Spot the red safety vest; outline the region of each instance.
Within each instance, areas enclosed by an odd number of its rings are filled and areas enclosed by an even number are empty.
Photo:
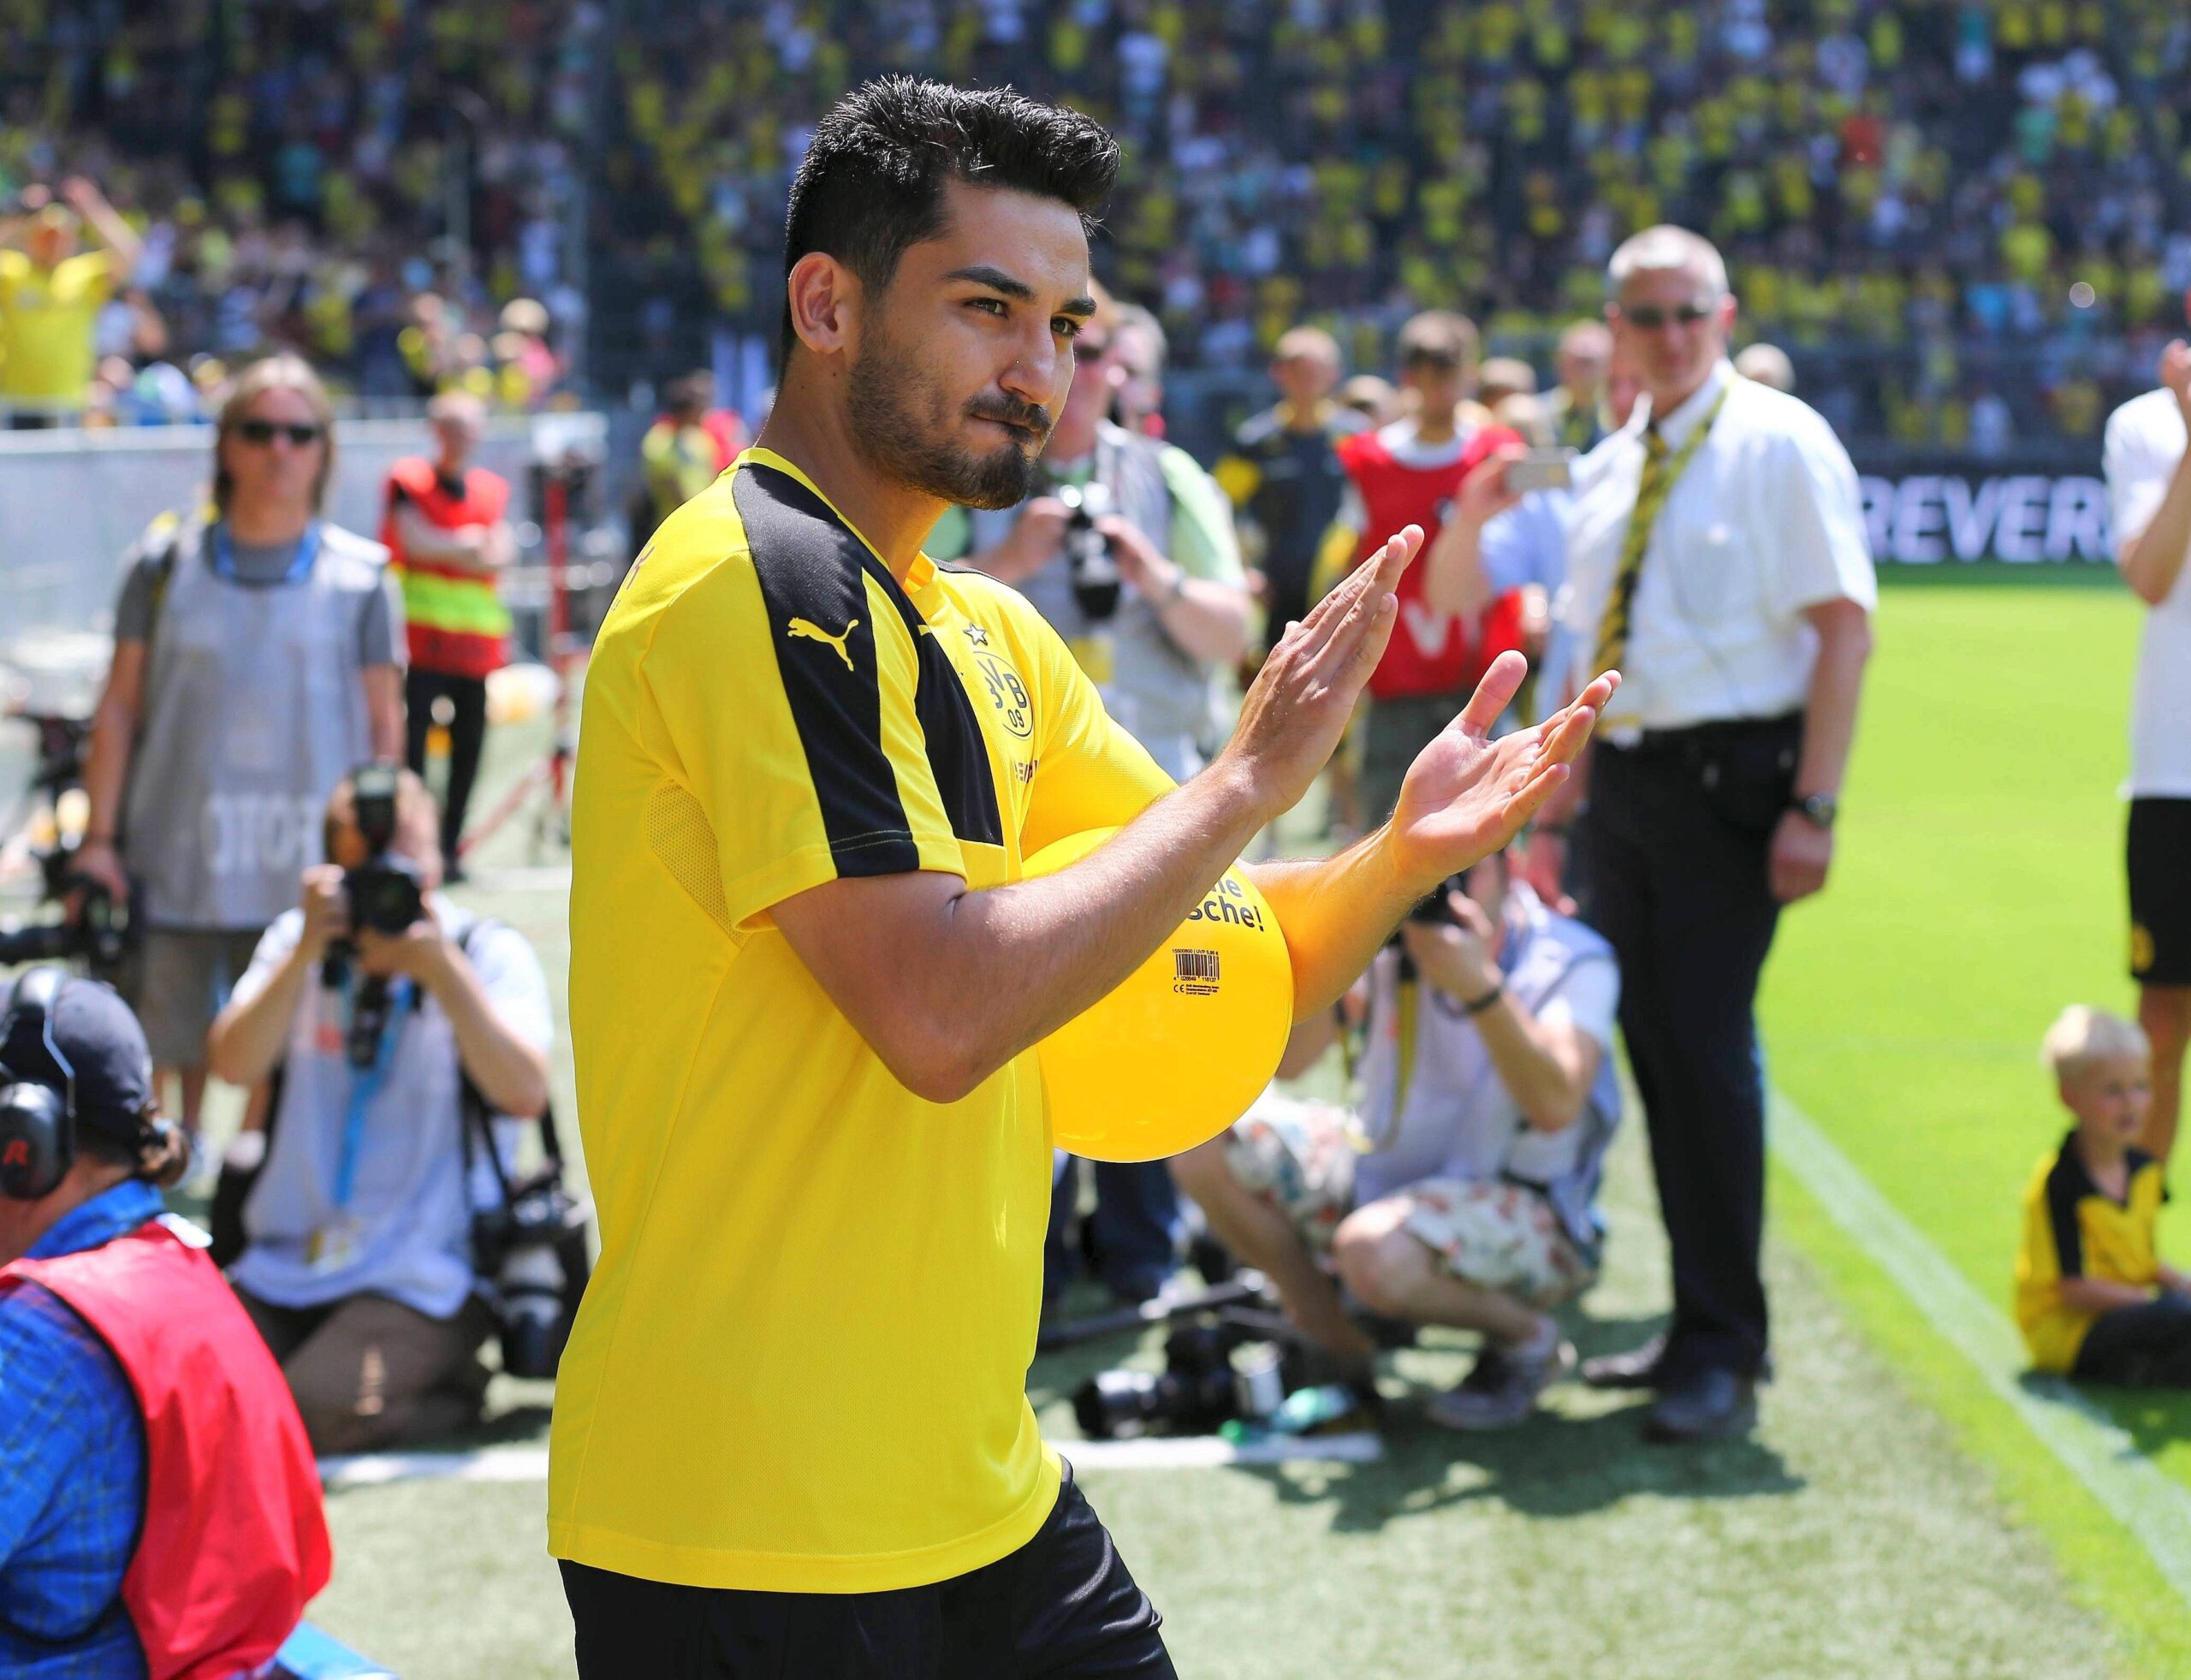
[[[1433,614],[1423,598],[1423,561],[1421,554],[1402,575],[1398,589],[1398,620],[1368,687],[1373,698],[1390,699],[1453,693],[1470,689],[1499,651],[1521,646],[1519,591],[1508,591],[1487,608],[1474,632],[1458,615]],[[1431,468],[1411,466],[1397,458],[1376,430],[1360,432],[1340,441],[1336,451],[1364,507],[1367,519],[1354,561],[1357,566],[1408,523],[1424,529],[1423,554],[1435,542],[1446,510],[1470,471],[1498,447],[1521,440],[1506,428],[1486,427],[1468,436],[1456,460]]]
[[[128,1377],[144,1417],[146,1463],[145,1503],[138,1544],[124,1576],[120,1595],[145,1654],[150,1680],[223,1680],[265,1663],[299,1624],[306,1605],[329,1581],[332,1556],[312,1451],[280,1368],[210,1256],[156,1219],[98,1248],[45,1261],[19,1261],[0,1271],[0,1291],[23,1279],[43,1285],[74,1310],[102,1339]]]
[[[397,530],[396,511],[401,501],[407,500],[428,522],[444,530],[491,524],[503,517],[511,490],[507,481],[484,467],[467,470],[460,495],[452,495],[430,461],[413,456],[400,460],[390,469],[381,541],[389,548],[403,593],[410,665],[417,669],[449,676],[482,679],[506,663],[506,644],[512,627],[508,612],[501,601],[496,579],[406,555]]]

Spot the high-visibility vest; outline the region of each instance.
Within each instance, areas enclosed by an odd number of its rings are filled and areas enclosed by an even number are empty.
[[[482,678],[504,665],[512,620],[500,597],[496,579],[406,554],[397,526],[396,510],[406,501],[430,523],[447,531],[502,519],[511,492],[508,482],[486,468],[469,468],[459,494],[454,494],[428,460],[413,456],[398,460],[390,470],[382,539],[389,549],[402,590],[410,663],[413,668],[453,676]]]

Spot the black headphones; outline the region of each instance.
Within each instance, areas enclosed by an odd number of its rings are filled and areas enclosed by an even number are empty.
[[[57,1188],[72,1165],[75,1155],[76,1075],[54,1037],[53,1016],[60,993],[68,977],[61,968],[45,967],[30,970],[17,980],[4,1019],[0,1019],[0,1053],[12,1039],[19,1022],[35,1020],[46,1049],[67,1081],[63,1091],[41,1082],[24,1080],[0,1062],[0,1077],[8,1082],[0,1089],[0,1194],[18,1201],[40,1200]]]

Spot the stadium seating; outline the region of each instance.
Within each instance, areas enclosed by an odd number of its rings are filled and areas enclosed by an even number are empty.
[[[211,8],[116,0],[123,27],[103,38],[55,0],[28,0],[0,22],[0,187],[91,151],[175,252],[157,296],[185,339],[224,351],[261,335],[295,340],[379,391],[418,382],[399,344],[449,222],[444,147],[463,145],[474,305],[529,294],[570,322],[583,312],[567,226],[590,197],[586,268],[600,376],[656,377],[697,360],[713,325],[772,331],[783,196],[808,125],[850,80],[891,68],[1000,81],[1083,105],[1116,128],[1127,157],[1099,267],[1163,313],[1182,367],[1253,369],[1283,327],[1307,315],[1342,324],[1356,362],[1377,366],[1395,322],[1430,303],[1476,314],[1494,347],[1539,353],[1560,323],[1597,306],[1603,260],[1623,234],[1659,218],[1704,229],[1729,252],[1749,329],[1791,350],[1810,394],[1844,424],[1914,445],[2093,436],[2110,404],[2144,383],[2191,280],[2191,23],[2176,0],[1720,0],[1660,9],[1599,0],[333,0],[324,6]]]

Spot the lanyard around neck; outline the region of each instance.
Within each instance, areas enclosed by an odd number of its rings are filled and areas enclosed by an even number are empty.
[[[282,581],[284,585],[298,583],[309,575],[317,559],[321,537],[320,521],[310,521],[299,539],[295,554]],[[211,567],[217,575],[231,584],[238,581],[232,536],[226,519],[217,522],[211,529]]]
[[[406,1019],[411,1012],[413,988],[408,977],[397,977],[389,982],[387,1012],[370,1068],[350,1067],[350,1094],[333,1188],[333,1201],[338,1208],[346,1208],[351,1196],[367,1108],[386,1083]],[[353,969],[345,984],[345,1006],[354,1010],[357,982]]]

